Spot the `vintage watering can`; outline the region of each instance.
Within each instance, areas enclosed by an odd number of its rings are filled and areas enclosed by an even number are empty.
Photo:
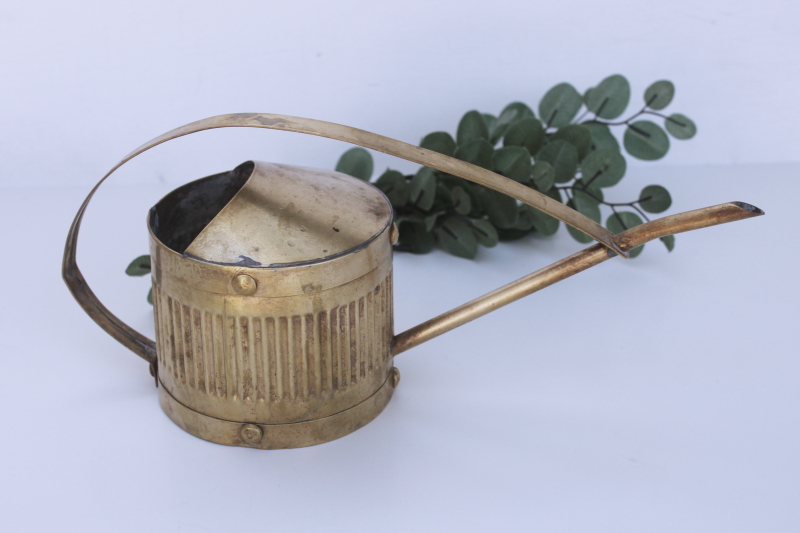
[[[233,114],[204,119],[166,133],[130,153],[95,186],[79,210],[68,234],[63,263],[63,277],[81,307],[109,334],[150,363],[164,411],[176,424],[195,436],[218,443],[265,449],[302,447],[337,439],[365,425],[383,410],[400,379],[392,357],[438,335],[617,255],[626,257],[632,248],[660,237],[764,214],[759,208],[738,201],[661,218],[615,235],[576,211],[520,183],[451,157],[361,130],[309,119],[267,114]],[[392,247],[398,236],[389,201],[376,187],[355,178],[334,172],[249,161],[231,171],[199,179],[169,193],[149,211],[149,226],[156,339],[155,343],[121,322],[98,301],[78,268],[75,257],[78,233],[85,209],[100,184],[121,165],[141,153],[168,140],[203,130],[224,127],[259,127],[329,137],[394,155],[500,191],[567,223],[599,241],[595,245],[400,334],[394,336],[392,304]]]

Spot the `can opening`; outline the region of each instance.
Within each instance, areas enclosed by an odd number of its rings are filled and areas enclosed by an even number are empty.
[[[247,181],[253,172],[254,164],[251,160],[230,171],[206,177],[187,184],[169,193],[150,210],[149,222],[153,233],[164,245],[176,252],[182,254],[202,231],[231,200]]]

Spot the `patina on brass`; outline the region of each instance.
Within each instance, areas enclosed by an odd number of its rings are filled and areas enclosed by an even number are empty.
[[[385,407],[400,379],[394,356],[438,335],[617,255],[627,257],[630,250],[654,238],[764,214],[759,209],[739,201],[662,218],[614,235],[585,216],[517,182],[456,159],[361,130],[303,118],[251,113],[213,117],[184,126],[150,141],[127,156],[98,183],[81,206],[69,232],[63,262],[63,278],[80,305],[108,333],[149,362],[158,386],[162,408],[180,427],[201,438],[223,444],[268,449],[308,446],[344,436],[372,420]],[[398,235],[387,198],[371,185],[340,173],[249,161],[229,172],[203,178],[172,191],[151,210],[149,219],[156,343],[126,326],[97,300],[76,264],[76,245],[83,214],[96,190],[117,168],[135,156],[167,140],[203,130],[224,127],[260,127],[324,136],[371,148],[456,175],[507,194],[553,216],[593,237],[599,243],[398,335],[393,334],[391,254]]]
[[[312,439],[299,444],[312,444],[342,435],[341,427],[353,429],[377,416],[391,396],[394,387],[385,385],[392,375],[391,205],[379,189],[345,174],[248,161],[230,172],[204,178],[173,191],[155,205],[149,219],[158,369],[162,405],[169,416],[189,432],[216,442],[263,448],[282,446],[292,438]],[[312,434],[301,426],[314,420]],[[224,189],[230,183],[238,184],[237,191]],[[256,427],[264,436],[256,439]]]

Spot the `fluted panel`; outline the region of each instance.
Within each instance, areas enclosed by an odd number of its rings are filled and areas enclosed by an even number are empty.
[[[390,273],[383,281],[368,292],[351,301],[323,311],[285,316],[237,316],[189,306],[164,293],[158,286],[154,286],[155,317],[158,343],[157,348],[161,371],[171,375],[173,383],[218,399],[230,401],[257,402],[303,401],[344,391],[366,379],[384,366],[389,357],[392,328],[391,287],[392,281]]]

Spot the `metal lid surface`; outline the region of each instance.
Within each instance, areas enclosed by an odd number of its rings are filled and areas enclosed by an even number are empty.
[[[385,196],[372,185],[353,177],[335,172],[259,162],[253,162],[252,173],[242,187],[190,244],[184,252],[188,255],[211,262],[247,266],[283,266],[323,261],[356,251],[369,243],[389,226],[392,215],[391,206]]]

